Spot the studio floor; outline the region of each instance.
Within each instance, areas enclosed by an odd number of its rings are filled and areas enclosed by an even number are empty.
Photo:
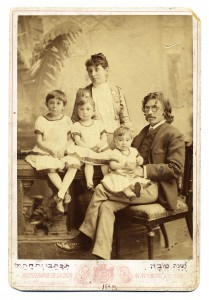
[[[66,235],[62,238],[57,237],[47,239],[47,236],[43,241],[41,234],[34,239],[19,240],[18,245],[18,259],[34,259],[38,260],[45,259],[62,259],[67,260],[72,259],[89,260],[96,259],[91,253],[91,249],[88,251],[81,250],[70,253],[57,248],[56,241],[62,240],[68,238],[73,238],[79,232],[76,230],[72,230],[66,237]],[[193,255],[193,243],[188,231],[186,223],[184,219],[173,221],[165,224],[169,240],[169,248],[165,248],[163,238],[160,230],[157,230],[154,241],[154,259],[159,260],[176,260],[181,259],[183,260],[192,259]],[[147,246],[146,235],[141,234],[139,238],[137,225],[133,225],[128,228],[123,228],[121,231],[121,255],[119,259],[126,260],[147,260]],[[115,247],[113,243],[112,259],[115,259]]]

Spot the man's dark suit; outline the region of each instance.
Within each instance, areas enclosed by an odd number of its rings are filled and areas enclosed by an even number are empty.
[[[148,152],[148,164],[146,164],[147,174],[147,178],[152,180],[158,182],[159,192],[158,200],[160,204],[164,206],[168,210],[175,210],[177,203],[178,188],[177,183],[178,179],[182,174],[184,166],[185,154],[185,144],[183,136],[175,127],[166,122],[160,126],[154,139]],[[149,129],[149,124],[134,138],[133,145],[140,153],[140,149],[143,141]]]

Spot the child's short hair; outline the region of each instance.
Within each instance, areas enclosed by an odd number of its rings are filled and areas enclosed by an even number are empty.
[[[126,134],[128,134],[131,138],[131,139],[133,138],[133,134],[131,129],[127,127],[123,126],[122,126],[118,128],[114,131],[113,136],[113,140],[114,140],[119,137],[124,136]]]
[[[90,104],[93,108],[94,112],[95,110],[95,102],[94,102],[92,97],[88,94],[90,93],[87,93],[83,92],[80,96],[77,102],[77,109],[80,106],[82,106],[86,104],[86,103],[90,103]]]
[[[49,92],[46,97],[46,105],[50,99],[52,99],[56,98],[63,102],[64,106],[67,104],[67,98],[64,92],[63,92],[59,90],[54,90],[50,92]]]
[[[91,55],[91,58],[88,59],[85,64],[86,66],[86,68],[93,66],[97,66],[100,65],[105,69],[109,66],[108,63],[107,59],[106,58],[102,53],[98,53],[98,54]]]

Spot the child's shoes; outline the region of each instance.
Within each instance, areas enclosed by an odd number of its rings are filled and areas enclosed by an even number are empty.
[[[66,193],[64,197],[64,201],[66,205],[67,204],[71,202],[72,200],[72,199],[69,193]]]
[[[95,191],[95,187],[92,185],[90,185],[86,188],[88,188],[88,191],[93,193]]]
[[[138,182],[136,182],[134,186],[134,192],[137,197],[140,197],[141,191],[141,184]]]
[[[62,212],[63,214],[64,212],[63,199],[58,197],[57,194],[54,198],[55,203],[56,201],[57,206],[56,206],[58,211]]]

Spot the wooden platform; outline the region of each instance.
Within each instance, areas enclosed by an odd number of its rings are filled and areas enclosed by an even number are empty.
[[[31,165],[24,160],[24,158],[18,158],[17,165],[17,176],[18,180],[34,180],[41,179],[46,180],[47,178],[46,174],[45,173],[36,171]],[[102,177],[101,168],[99,167],[95,167],[94,170],[94,180],[99,179]],[[84,179],[84,175],[83,170],[78,170],[76,174],[75,179],[76,180]]]

